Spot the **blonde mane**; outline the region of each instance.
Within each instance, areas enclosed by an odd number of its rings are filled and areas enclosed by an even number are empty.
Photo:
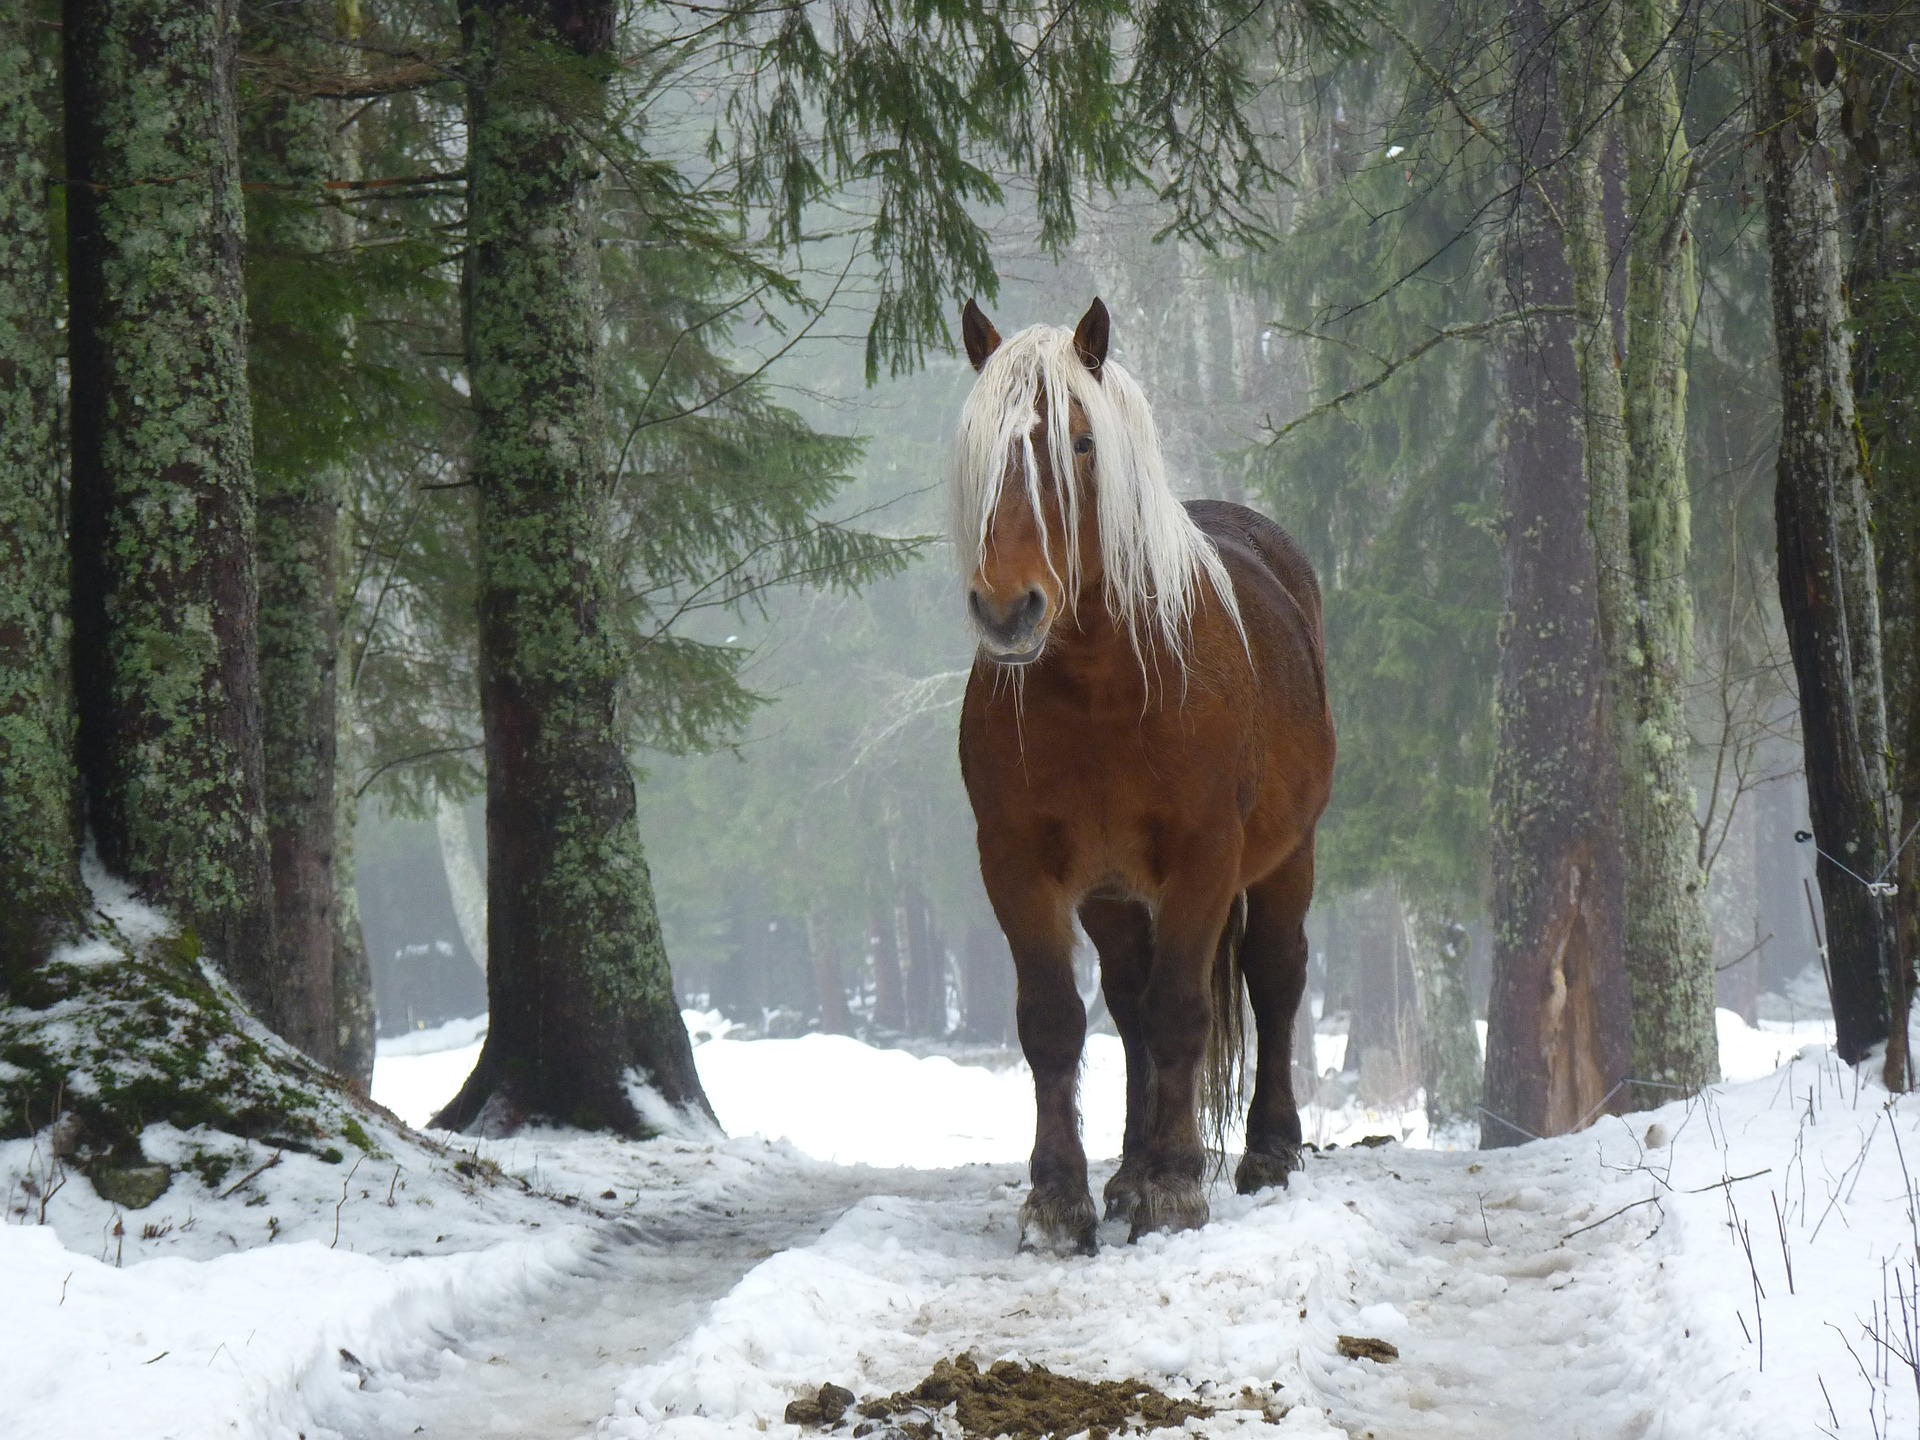
[[[1096,378],[1079,357],[1071,330],[1036,324],[1008,338],[989,356],[964,404],[956,436],[953,483],[953,532],[957,554],[969,575],[983,562],[991,524],[1010,470],[1009,455],[1019,448],[1028,500],[1045,541],[1047,524],[1033,435],[1040,419],[1035,398],[1043,393],[1050,417],[1048,453],[1055,476],[1076,476],[1070,427],[1065,420],[1075,399],[1083,407],[1094,441],[1096,513],[1106,602],[1144,664],[1148,642],[1156,635],[1184,672],[1189,660],[1190,627],[1203,581],[1211,587],[1245,640],[1233,584],[1211,540],[1198,528],[1169,485],[1150,406],[1134,377],[1109,358]],[[1079,485],[1067,484],[1063,497],[1067,574],[1060,578],[1071,606],[1081,589],[1079,542],[1082,502]]]

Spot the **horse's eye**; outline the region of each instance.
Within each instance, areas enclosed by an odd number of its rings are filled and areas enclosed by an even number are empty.
[[[1089,435],[1077,436],[1074,442],[1074,452],[1078,455],[1086,455],[1091,453],[1094,447],[1093,438]]]

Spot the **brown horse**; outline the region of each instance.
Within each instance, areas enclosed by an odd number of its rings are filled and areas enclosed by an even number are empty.
[[[1021,1247],[1092,1251],[1096,1227],[1075,1091],[1087,1020],[1072,974],[1075,911],[1098,950],[1104,996],[1124,1043],[1128,1073],[1124,1160],[1104,1191],[1108,1218],[1129,1218],[1132,1236],[1204,1224],[1202,1100],[1217,1121],[1231,1102],[1244,982],[1257,1027],[1257,1070],[1237,1184],[1242,1193],[1281,1183],[1300,1162],[1301,1128],[1289,1076],[1293,1019],[1304,989],[1315,826],[1329,796],[1335,744],[1325,691],[1320,594],[1308,560],[1278,525],[1237,504],[1176,501],[1166,480],[1150,411],[1135,380],[1107,357],[1109,316],[1097,298],[1075,331],[1035,325],[1004,342],[973,302],[963,311],[963,340],[979,377],[964,407],[955,450],[955,533],[979,647],[964,701],[958,748],[975,817],[983,879],[1017,966],[1017,1029],[1036,1084],[1037,1122]]]

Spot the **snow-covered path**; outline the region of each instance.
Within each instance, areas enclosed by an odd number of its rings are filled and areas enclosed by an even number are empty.
[[[755,1266],[782,1250],[811,1243],[851,1206],[875,1192],[906,1193],[937,1201],[997,1179],[980,1166],[961,1172],[880,1171],[815,1164],[784,1156],[738,1174],[721,1194],[649,1195],[646,1215],[608,1221],[571,1264],[529,1303],[478,1319],[391,1369],[363,1376],[344,1363],[340,1382],[318,1406],[308,1435],[360,1440],[415,1435],[559,1440],[584,1435],[611,1410],[619,1381],[693,1330],[709,1309]]]
[[[1054,1260],[1014,1254],[1016,1195],[867,1200],[812,1246],[774,1257],[747,1276],[690,1337],[621,1387],[619,1411],[602,1434],[701,1440],[776,1424],[786,1400],[828,1380],[865,1395],[910,1387],[940,1358],[971,1350],[980,1362],[1016,1358],[1093,1379],[1139,1377],[1231,1407],[1199,1428],[1230,1434],[1279,1414],[1278,1434],[1376,1436],[1764,1436],[1770,1428],[1750,1403],[1747,1366],[1696,1323],[1690,1297],[1676,1292],[1663,1265],[1673,1238],[1631,1212],[1567,1240],[1568,1233],[1601,1217],[1592,1143],[1579,1156],[1546,1148],[1491,1158],[1387,1148],[1343,1151],[1313,1163],[1287,1193],[1248,1199],[1215,1192],[1213,1221],[1204,1231],[1125,1245],[1117,1226],[1093,1259]],[[1340,1335],[1386,1339],[1401,1350],[1396,1363],[1341,1358]]]

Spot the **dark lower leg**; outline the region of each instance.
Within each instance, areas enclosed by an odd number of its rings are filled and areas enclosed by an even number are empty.
[[[1143,1174],[1150,1105],[1152,1066],[1143,1034],[1142,1003],[1151,961],[1151,921],[1145,906],[1138,902],[1098,896],[1083,903],[1079,915],[1099,954],[1103,994],[1125,1050],[1127,1070],[1127,1102],[1122,1164],[1104,1189],[1105,1210],[1108,1220],[1130,1216],[1137,1196],[1138,1182]]]
[[[1291,1170],[1298,1168],[1303,1137],[1291,1073],[1295,1016],[1304,995],[1308,954],[1303,918],[1312,883],[1310,868],[1303,884],[1298,874],[1282,874],[1249,896],[1249,925],[1242,951],[1242,969],[1257,1030],[1256,1078],[1247,1121],[1245,1155],[1236,1173],[1236,1188],[1245,1194],[1271,1185],[1284,1185]]]
[[[1020,966],[1017,1018],[1022,1047],[1034,1077],[1036,1101],[1036,1137],[1030,1169],[1033,1187],[1022,1213],[1022,1248],[1051,1248],[1092,1252],[1096,1217],[1088,1189],[1086,1160],[1080,1137],[1076,1087],[1085,1030],[1085,1009],[1072,982],[1070,963],[1062,959],[1058,964]]]

